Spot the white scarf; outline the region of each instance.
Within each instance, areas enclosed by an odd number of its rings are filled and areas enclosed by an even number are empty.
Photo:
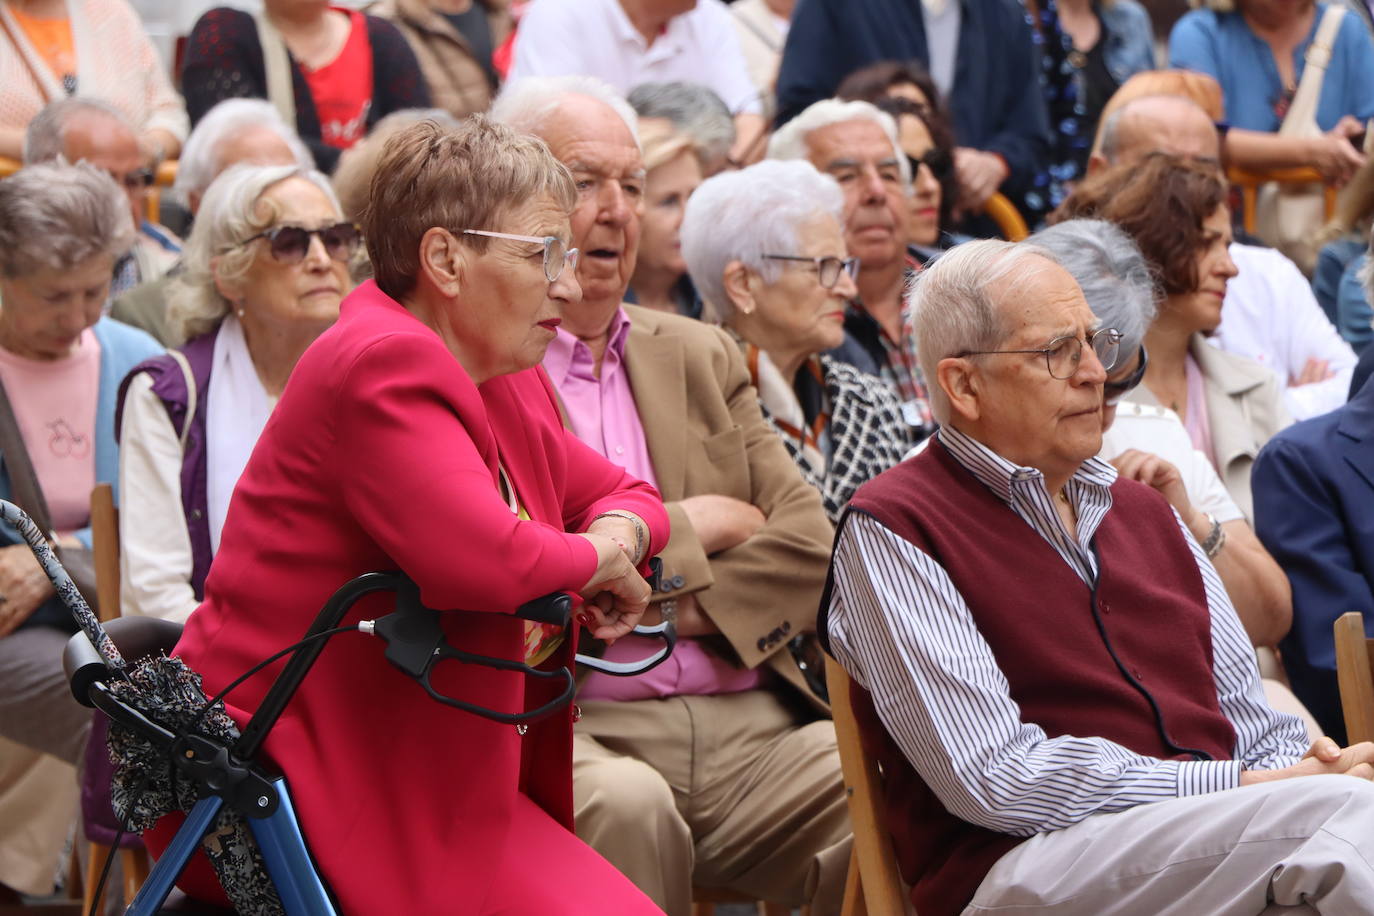
[[[207,496],[212,554],[218,550],[221,532],[234,488],[277,401],[263,387],[248,349],[242,326],[232,313],[224,319],[214,345],[206,408]]]

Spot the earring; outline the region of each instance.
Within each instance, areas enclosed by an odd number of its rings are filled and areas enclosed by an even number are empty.
[[[235,314],[237,318],[242,319],[245,315],[245,310],[241,301],[236,304]]]

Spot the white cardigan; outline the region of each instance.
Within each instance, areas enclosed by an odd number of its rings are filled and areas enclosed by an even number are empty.
[[[121,110],[140,132],[163,128],[183,143],[190,128],[183,101],[175,90],[137,14],[125,0],[66,0],[77,60],[77,91],[80,96],[98,98]],[[22,128],[48,103],[67,97],[64,89],[30,42],[5,3],[0,3],[0,125]]]

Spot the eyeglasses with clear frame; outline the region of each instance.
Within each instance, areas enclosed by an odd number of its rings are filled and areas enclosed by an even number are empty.
[[[847,273],[852,280],[857,278],[859,267],[859,259],[855,258],[842,259],[832,256],[814,257],[774,254],[763,254],[765,259],[810,263],[817,271],[821,286],[826,289],[833,289],[838,282],[841,271]]]
[[[579,250],[575,248],[569,249],[562,240],[554,236],[536,237],[482,230],[463,229],[459,230],[460,234],[472,235],[531,243],[543,244],[543,266],[545,277],[549,283],[556,282],[565,269],[570,267],[575,270],[579,255]]]
[[[1045,348],[980,351],[967,351],[957,354],[958,358],[985,355],[1014,354],[1040,354],[1044,356],[1049,374],[1054,378],[1062,380],[1072,378],[1079,368],[1084,340],[1075,336],[1065,336],[1054,339]],[[1114,328],[1102,328],[1088,333],[1087,339],[1103,369],[1109,371],[1114,367],[1119,354],[1121,333]]]

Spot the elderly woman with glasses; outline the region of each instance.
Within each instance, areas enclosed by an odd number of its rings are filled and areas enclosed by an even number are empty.
[[[1083,180],[1055,214],[1055,219],[1092,218],[1113,222],[1132,238],[1162,285],[1162,299],[1144,340],[1150,355],[1141,386],[1127,396],[1129,400],[1166,407],[1182,418],[1194,446],[1208,457],[1235,503],[1251,518],[1250,472],[1256,454],[1272,435],[1292,422],[1283,403],[1281,382],[1273,372],[1250,359],[1222,351],[1207,342],[1206,335],[1218,328],[1228,282],[1238,273],[1228,251],[1232,236],[1227,186],[1216,166],[1156,153],[1135,164],[1109,169]]]
[[[1068,220],[1034,234],[1028,241],[1053,253],[1078,282],[1088,303],[1100,321],[1121,331],[1120,356],[1104,384],[1103,458],[1111,461],[1122,476],[1150,485],[1168,501],[1213,562],[1255,646],[1274,646],[1287,631],[1291,621],[1291,598],[1286,576],[1260,543],[1206,456],[1195,448],[1177,415],[1162,407],[1122,400],[1145,379],[1148,365],[1146,335],[1155,318],[1157,290],[1153,276],[1138,247],[1121,229],[1103,220]]]
[[[80,551],[91,546],[90,497],[95,482],[114,479],[119,456],[114,430],[116,395],[125,373],[161,349],[150,336],[102,316],[115,263],[135,242],[125,194],[108,174],[92,166],[50,163],[30,166],[0,182],[0,434],[0,498],[16,502],[42,524],[65,551]],[[91,723],[90,711],[75,703],[59,659],[75,624],[18,532],[0,524],[0,737],[0,856],[0,903],[12,889],[39,895],[51,893],[53,874],[70,827],[76,789],[69,770],[55,778],[42,776],[59,761],[77,763]],[[32,804],[35,791],[46,792],[41,805]]]
[[[571,667],[577,631],[518,617],[520,606],[557,590],[583,595],[579,617],[593,636],[610,642],[632,630],[652,594],[640,571],[667,540],[667,514],[656,492],[588,448],[562,426],[556,394],[539,365],[567,307],[581,297],[568,240],[577,193],[572,177],[540,141],[475,116],[453,128],[425,120],[399,130],[383,149],[362,219],[374,276],[342,301],[339,320],[302,354],[235,487],[202,603],[190,617],[177,650],[214,694],[259,661],[299,640],[332,592],[370,570],[398,570],[416,583],[422,603],[438,610],[447,639],[458,649],[519,665]],[[572,834],[572,707],[518,727],[446,709],[385,659],[381,643],[349,634],[330,641],[263,746],[288,779],[311,855],[344,913],[657,913],[650,900]],[[510,715],[533,710],[557,698],[558,688],[513,671],[459,663],[433,671],[435,690]],[[297,249],[303,228],[308,258],[324,260],[337,238],[333,208],[279,224],[243,226],[233,240],[278,263]],[[259,705],[272,678],[270,672],[251,677],[228,698],[228,713],[242,724]],[[381,617],[392,604],[380,595],[362,599],[345,622]]]
[[[823,354],[842,343],[845,305],[856,293],[857,260],[846,256],[842,194],[836,182],[803,160],[766,162],[709,178],[689,200],[682,230],[683,253],[691,275],[706,305],[738,342],[746,358],[763,412],[805,477],[821,493],[828,515],[836,521],[857,486],[899,461],[910,443],[910,431],[892,389],[879,379]]]
[[[126,382],[122,404],[120,483],[126,497],[121,519],[121,595],[124,611],[184,622],[203,597],[205,579],[220,538],[233,489],[302,352],[337,319],[340,301],[349,290],[348,264],[361,240],[356,226],[341,219],[338,203],[325,175],[302,167],[241,165],[230,168],[209,186],[183,256],[184,269],[169,288],[169,322],[184,347],[139,366]]]

